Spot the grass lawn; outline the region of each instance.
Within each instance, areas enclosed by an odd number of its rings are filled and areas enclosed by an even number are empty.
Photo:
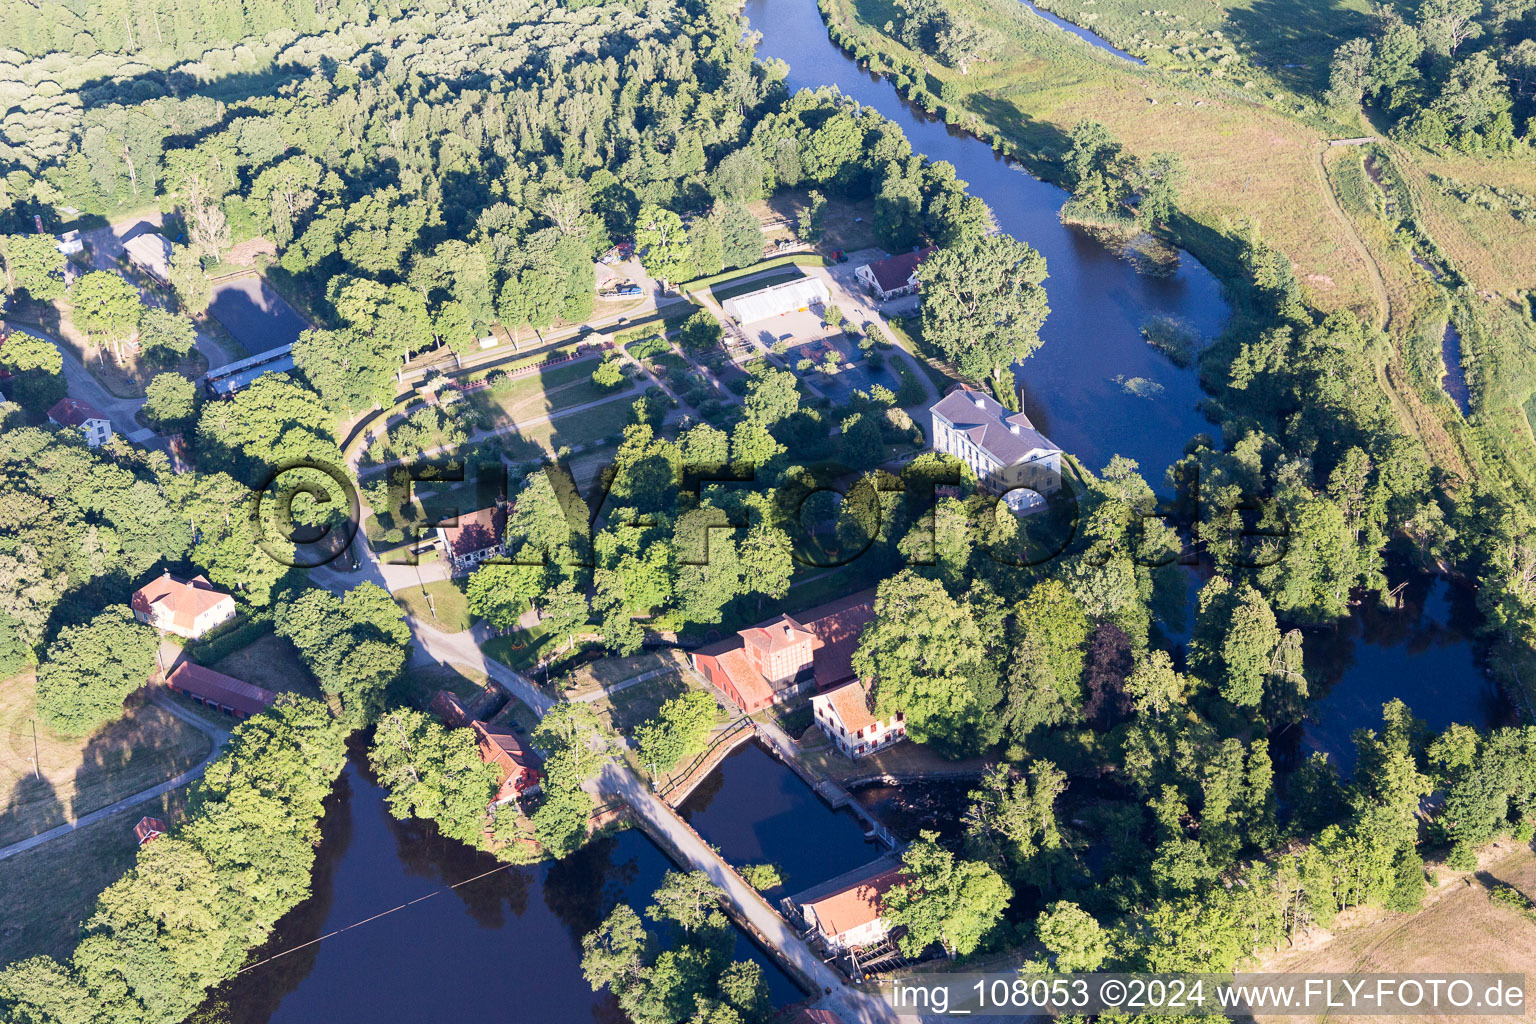
[[[57,737],[47,726],[37,722],[37,749],[43,778],[38,780],[33,773],[33,724],[36,719],[33,676],[28,672],[0,685],[0,786],[5,794],[3,811],[0,815],[0,846],[24,839],[171,778],[203,761],[212,747],[206,734],[140,697],[131,698],[125,716],[86,738]]]
[[[610,685],[665,667],[681,672],[686,668],[687,659],[684,653],[674,648],[641,653],[627,658],[604,658],[582,664],[568,674],[565,695],[572,700],[596,692]]]
[[[318,700],[325,699],[316,681],[302,661],[291,642],[274,634],[268,634],[249,645],[228,655],[209,667],[216,671],[272,690],[292,692]]]
[[[186,789],[179,789],[69,833],[0,862],[0,964],[46,953],[60,959],[69,954],[78,938],[80,925],[90,915],[100,892],[119,879],[136,861],[137,845],[132,830],[139,818],[149,814],[172,822],[182,815],[186,802]]]
[[[539,717],[530,707],[515,697],[510,697],[503,707],[491,720],[492,724],[509,725],[523,735],[529,735],[539,724]]]
[[[540,417],[574,405],[600,400],[613,394],[592,382],[591,375],[600,363],[599,359],[583,359],[564,363],[513,380],[501,388],[490,388],[470,393],[466,398],[476,412],[488,414],[497,425]]]
[[[530,426],[519,431],[519,437],[531,446],[538,446],[537,450],[530,449],[528,455],[519,457],[541,457],[545,452],[587,444],[619,435],[632,421],[634,394],[629,394],[580,412]]]
[[[840,249],[850,252],[865,248],[879,247],[873,230],[874,218],[874,200],[869,198],[857,201],[828,197],[822,216],[823,231],[821,245],[825,250]],[[781,218],[789,223],[792,235],[808,202],[808,189],[789,189],[783,190],[766,200],[751,205],[752,211],[764,219]]]
[[[682,695],[691,689],[702,689],[684,674],[678,673],[658,677],[626,688],[590,702],[594,710],[620,734],[629,735],[636,726],[655,716],[666,701]]]
[[[463,579],[434,580],[425,584],[425,594],[421,586],[414,585],[393,593],[394,599],[412,615],[443,632],[454,633],[465,631],[475,620],[468,608]]]
[[[485,688],[488,678],[481,672],[449,665],[412,665],[407,668],[390,688],[391,703],[403,703],[425,710],[433,695],[440,690],[447,690],[466,700],[472,698]]]

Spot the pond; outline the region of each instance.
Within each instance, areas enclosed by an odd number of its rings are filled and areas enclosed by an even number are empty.
[[[902,100],[890,83],[863,70],[831,42],[814,0],[748,0],[744,9],[752,28],[762,33],[759,57],[784,59],[789,65],[788,86],[794,89],[833,85],[860,103],[873,106],[903,129],[916,151],[951,163],[976,196],[988,203],[1000,227],[1044,254],[1050,275],[1045,283],[1051,311],[1042,331],[1043,347],[1015,368],[1026,411],[1043,433],[1097,471],[1116,453],[1136,460],[1149,480],[1157,482],[1195,434],[1218,432],[1196,409],[1203,396],[1193,369],[1178,369],[1143,339],[1139,330],[1153,315],[1168,315],[1184,321],[1207,340],[1219,333],[1230,315],[1218,282],[1208,270],[1186,255],[1173,275],[1147,276],[1083,231],[1060,224],[1059,211],[1068,194],[1029,175],[1015,162],[1001,158],[986,143],[952,129]]]
[[[310,327],[307,321],[259,275],[248,274],[217,283],[213,289],[213,297],[208,310],[246,350],[247,354],[254,355],[295,342],[301,333]]]
[[[734,750],[678,808],[679,814],[733,865],[771,863],[779,867],[785,880],[784,888],[769,892],[770,900],[814,886],[881,856],[885,848],[865,838],[865,825],[848,809],[833,810],[796,774],[755,740]]]
[[[1441,380],[1442,388],[1455,404],[1464,417],[1470,416],[1472,411],[1470,392],[1462,362],[1461,351],[1461,338],[1454,324],[1447,322],[1442,339],[1443,374]]]
[[[254,956],[256,961],[279,956],[226,984],[210,997],[231,1024],[377,1024],[388,1021],[496,1020],[609,1023],[624,1020],[611,994],[593,992],[580,971],[581,941],[621,901],[642,909],[671,863],[647,837],[634,829],[599,839],[560,863],[498,869],[496,859],[441,836],[425,822],[394,820],[384,803],[384,793],[353,760],[341,778],[324,820],[311,897],[282,919],[272,940]],[[739,931],[735,957],[761,962],[776,1006],[800,1000],[800,990]]]
[[[1401,606],[1382,608],[1371,596],[1335,629],[1314,631],[1305,640],[1305,663],[1314,699],[1308,721],[1274,736],[1276,764],[1289,768],[1314,751],[1324,752],[1348,776],[1356,762],[1351,737],[1356,728],[1381,728],[1381,707],[1394,698],[1401,699],[1430,729],[1438,731],[1455,722],[1487,729],[1514,721],[1513,708],[1481,666],[1472,632],[1478,619],[1472,591],[1426,575],[1407,578],[1400,594]]]

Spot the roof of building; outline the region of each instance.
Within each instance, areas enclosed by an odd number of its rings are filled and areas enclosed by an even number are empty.
[[[814,643],[816,639],[815,634],[807,630],[788,615],[781,615],[776,619],[766,623],[750,627],[739,632],[744,642],[769,654],[794,647],[808,640]]]
[[[1005,465],[1013,464],[1040,450],[1055,451],[1061,450],[1036,429],[1024,413],[1011,411],[981,391],[962,386],[954,389],[931,408],[932,412],[951,423],[955,429],[968,435],[972,442]]]
[[[167,682],[179,689],[198,696],[208,702],[218,704],[249,715],[258,714],[270,707],[277,697],[276,692],[223,674],[189,661],[183,661],[167,676]]]
[[[462,727],[469,723],[470,717],[457,695],[447,690],[437,690],[430,702],[429,707],[445,724],[451,727]]]
[[[844,1024],[843,1020],[834,1011],[811,1007],[804,1007],[794,1017],[789,1020],[788,1024]]]
[[[143,816],[135,826],[134,831],[137,842],[141,845],[159,835],[164,834],[167,830],[166,822],[160,818]]]
[[[128,239],[122,243],[125,252],[133,262],[163,278],[168,277],[173,244],[162,235],[152,232],[147,232]]]
[[[854,680],[823,695],[833,708],[844,728],[852,733],[874,726],[881,719],[869,708],[869,692],[867,684],[861,680]]]
[[[731,682],[745,707],[756,707],[774,700],[776,692],[768,680],[752,667],[739,636],[723,642],[723,649],[710,652]]]
[[[78,427],[93,419],[104,420],[109,419],[106,415],[88,402],[74,397],[66,397],[61,399],[50,408],[47,414],[50,420],[62,426],[71,427]]]
[[[830,295],[823,281],[814,277],[807,277],[777,284],[726,300],[723,304],[725,311],[740,323],[751,323],[817,304],[830,303]]]
[[[538,770],[542,762],[537,755],[511,730],[503,726],[474,722],[472,728],[476,735],[482,759],[488,763],[499,764],[509,775],[515,766],[527,770]]]
[[[865,625],[874,619],[874,589],[868,589],[808,610],[797,616],[784,615],[697,650],[694,655],[713,658],[727,676],[746,705],[753,706],[772,701],[777,691],[750,663],[744,647],[750,644],[768,653],[803,642],[808,635],[811,641],[814,681],[822,689],[853,676],[852,659]]]
[[[285,344],[209,370],[204,377],[205,384],[213,393],[222,397],[236,392],[248,386],[259,377],[270,372],[285,373],[293,371],[296,366],[292,356],[292,344]]]
[[[799,617],[805,628],[817,636],[818,642],[814,649],[814,673],[817,687],[825,688],[853,676],[852,659],[860,641],[864,627],[874,619],[875,590],[871,588],[803,612]]]
[[[172,576],[167,569],[164,574],[141,587],[132,594],[131,605],[135,611],[149,613],[158,609],[170,613],[173,625],[186,630],[191,630],[199,616],[213,607],[233,600],[231,596],[214,589],[206,577],[199,575],[187,581]]]
[[[460,558],[479,552],[499,547],[504,541],[508,513],[506,504],[498,504],[491,507],[457,516],[457,525],[441,527],[452,555]]]
[[[839,935],[881,918],[880,898],[891,888],[903,881],[902,865],[895,857],[885,856],[789,898],[790,902],[805,911],[812,908],[825,933]]]
[[[916,268],[933,250],[932,246],[902,253],[868,265],[877,283],[882,290],[888,292],[907,287]]]

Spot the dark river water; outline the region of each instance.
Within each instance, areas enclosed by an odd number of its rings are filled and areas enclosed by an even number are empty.
[[[1154,486],[1196,433],[1219,433],[1196,409],[1202,395],[1193,369],[1179,369],[1144,341],[1139,328],[1154,315],[1178,316],[1208,340],[1220,332],[1230,314],[1215,276],[1187,255],[1172,277],[1147,276],[1083,232],[1060,224],[1058,213],[1068,194],[1027,174],[1021,167],[998,156],[986,143],[955,131],[902,101],[891,84],[862,70],[832,43],[813,0],[748,0],[744,9],[752,28],[762,33],[759,56],[781,58],[789,64],[788,84],[792,89],[832,85],[901,126],[916,151],[952,164],[973,193],[987,202],[1001,228],[1043,253],[1050,273],[1045,283],[1051,311],[1042,331],[1043,347],[1015,368],[1029,416],[1047,436],[1096,471],[1117,453],[1136,460]]]
[[[559,863],[496,870],[498,861],[439,835],[422,822],[394,820],[384,803],[384,794],[354,762],[345,771],[323,822],[312,897],[280,921],[275,939],[255,956],[257,962],[432,893],[432,897],[247,971],[212,996],[230,1024],[421,1024],[438,1021],[494,1021],[509,1024],[613,1024],[624,1019],[609,993],[594,993],[580,972],[581,941],[620,901],[643,908],[671,862],[645,835],[633,829],[599,840]],[[777,1006],[803,998],[797,987],[740,932],[735,957],[760,961]],[[448,892],[446,887],[486,873],[494,873]]]
[[[1455,723],[1487,728],[1514,722],[1513,708],[1480,666],[1473,634],[1477,617],[1472,591],[1432,577],[1412,577],[1401,593],[1401,607],[1382,608],[1371,597],[1335,630],[1316,631],[1307,636],[1305,647],[1306,668],[1314,699],[1308,722],[1275,738],[1277,762],[1286,766],[1314,751],[1323,751],[1348,775],[1356,760],[1351,738],[1355,728],[1381,728],[1381,706],[1395,698],[1402,699],[1429,728],[1437,731]]]
[[[680,814],[733,864],[771,863],[779,867],[785,880],[783,889],[770,891],[770,898],[802,891],[877,858],[885,848],[864,838],[865,826],[851,811],[830,809],[796,774],[755,741],[734,750],[679,808]]]

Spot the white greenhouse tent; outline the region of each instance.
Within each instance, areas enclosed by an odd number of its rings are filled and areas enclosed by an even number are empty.
[[[740,324],[744,325],[794,311],[807,309],[815,305],[827,305],[831,300],[824,282],[818,278],[803,278],[771,286],[726,300],[723,305],[726,312]]]

